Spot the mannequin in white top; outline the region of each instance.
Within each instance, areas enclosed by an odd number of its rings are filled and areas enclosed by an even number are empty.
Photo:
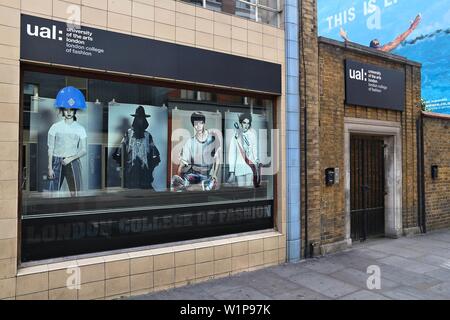
[[[257,168],[259,163],[257,144],[257,136],[255,130],[251,128],[252,120],[252,116],[248,113],[244,113],[239,116],[239,125],[235,123],[236,132],[230,143],[228,158],[229,168],[229,176],[228,183],[234,183],[236,180],[239,187],[253,187],[254,172],[252,169],[251,165]]]
[[[60,110],[63,116],[63,120],[52,125],[48,133],[48,179],[53,182],[52,191],[56,191],[60,189],[65,178],[70,191],[71,196],[76,196],[77,192],[81,190],[81,164],[79,159],[87,154],[87,136],[84,127],[76,122],[76,109],[61,109]]]

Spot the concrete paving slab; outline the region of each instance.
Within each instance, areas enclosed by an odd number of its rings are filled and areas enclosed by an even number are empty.
[[[435,266],[415,261],[411,259],[407,259],[400,257],[395,256],[391,256],[389,257],[384,258],[377,260],[381,263],[394,266],[396,267],[400,267],[408,271],[409,271],[421,274],[435,270],[437,270],[440,268]]]
[[[260,292],[271,297],[275,297],[288,291],[292,291],[296,289],[299,289],[299,285],[293,282],[283,278],[273,273],[267,272],[256,277],[252,277],[252,279],[249,285]]]
[[[366,290],[361,290],[346,296],[339,298],[339,300],[392,300],[387,297],[381,294]]]
[[[429,290],[440,295],[446,300],[450,300],[450,282],[444,282],[430,288]]]
[[[445,298],[441,295],[430,291],[419,290],[412,287],[405,287],[407,286],[396,288],[382,294],[392,299],[399,300],[441,300]]]
[[[306,262],[305,261],[301,261],[303,262],[292,264],[284,264],[279,266],[273,267],[271,267],[267,269],[268,271],[276,274],[281,277],[287,278],[294,275],[301,273],[307,272],[310,270],[304,267]]]
[[[325,274],[330,274],[335,272],[346,268],[346,266],[336,261],[333,261],[335,257],[329,257],[325,258],[320,258],[312,259],[306,262],[304,266],[306,268],[314,271],[317,272]]]
[[[450,270],[446,269],[438,269],[440,270],[436,270],[426,273],[425,275],[432,278],[447,282],[447,281],[450,282]]]
[[[425,254],[425,251],[421,251],[399,247],[392,245],[386,244],[382,244],[384,245],[380,245],[372,246],[370,248],[371,250],[375,250],[380,252],[389,254],[390,255],[394,255],[406,258],[414,258],[419,257]]]
[[[448,250],[450,245],[450,241],[444,241],[436,239],[426,238],[425,237],[418,240],[416,240],[408,246],[411,248],[416,247],[416,246],[420,248],[424,247],[435,248],[445,249]]]
[[[369,259],[378,259],[386,257],[390,254],[382,252],[374,250],[373,250],[370,248],[357,248],[353,251],[351,251],[352,253],[352,255],[356,255]]]
[[[427,289],[440,283],[441,281],[435,278],[428,276],[424,274],[419,274],[405,270],[404,269],[392,266],[385,266],[381,268],[381,273],[382,279],[387,279],[402,284],[403,286],[407,286],[414,287],[418,289]]]
[[[150,300],[154,299],[155,300],[186,300],[186,297],[189,297],[189,300],[207,300],[211,299],[211,296],[205,292],[196,288],[193,290],[179,290],[183,288],[178,288],[180,289],[166,291],[159,294],[160,293],[154,293],[153,295],[149,295]]]
[[[241,288],[247,286],[249,286],[249,281],[244,281],[240,283],[235,281],[231,282],[223,281],[216,281],[214,282],[208,282],[201,285],[201,289],[205,291],[206,293],[210,295],[214,295],[222,292],[229,291]]]
[[[356,269],[351,268],[342,270],[332,274],[330,276],[336,279],[363,289],[367,289],[367,279],[371,275]],[[381,287],[384,289],[391,289],[400,286],[400,284],[396,282],[392,281],[388,279],[383,279],[383,274],[381,274]]]
[[[241,288],[237,288],[230,290],[225,291],[214,294],[214,298],[221,300],[272,300],[272,298],[263,294],[257,290],[250,287],[245,287]]]
[[[349,294],[355,292],[359,290],[359,288],[328,276],[320,273],[312,272],[301,274],[290,277],[289,280],[290,280],[310,289],[315,291],[321,294],[331,298],[338,298]]]
[[[431,254],[416,258],[417,261],[442,268],[448,269],[450,273],[450,259],[432,254]]]
[[[344,253],[346,254],[337,254],[333,259],[334,262],[338,262],[342,264],[347,268],[354,268],[362,271],[368,269],[366,268],[372,265],[378,265],[380,264],[377,260],[364,257],[358,254],[348,253]]]
[[[427,253],[425,254],[431,254],[443,257],[444,258],[450,259],[450,249],[440,248],[436,247],[432,247],[429,245],[425,243],[423,243],[419,246],[416,246],[418,247],[411,250],[421,250],[425,252]],[[450,243],[449,246],[450,248]]]
[[[445,230],[444,230],[431,233],[424,235],[424,238],[429,239],[441,241],[448,242],[450,243],[450,234],[449,229]]]
[[[332,299],[328,297],[308,288],[303,287],[299,287],[301,288],[283,293],[272,298],[275,300],[330,300]]]

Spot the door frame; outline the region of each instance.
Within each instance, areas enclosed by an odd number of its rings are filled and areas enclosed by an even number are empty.
[[[345,193],[345,234],[347,243],[351,245],[351,221],[350,217],[351,207],[350,198],[351,194],[350,185],[350,138],[351,134],[364,134],[382,136],[386,146],[384,155],[385,163],[385,237],[397,238],[401,236],[402,231],[402,141],[401,124],[397,122],[352,118],[345,117],[344,120],[344,149]]]

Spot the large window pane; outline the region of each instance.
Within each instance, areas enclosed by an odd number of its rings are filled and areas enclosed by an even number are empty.
[[[27,121],[24,125],[24,145],[36,147],[37,154],[27,155],[28,167],[38,174],[25,183],[24,204],[24,214],[57,213],[63,207],[72,211],[129,207],[130,203],[124,203],[119,195],[132,193],[143,199],[138,204],[149,206],[173,205],[172,197],[178,197],[177,205],[245,199],[271,199],[272,195],[268,188],[260,188],[256,191],[235,193],[227,191],[232,187],[226,183],[228,173],[226,160],[217,172],[224,185],[211,196],[193,192],[187,197],[169,192],[171,176],[176,175],[176,170],[166,173],[166,158],[171,155],[174,168],[179,164],[179,156],[172,153],[181,151],[176,149],[176,143],[172,143],[173,150],[169,150],[168,140],[177,130],[190,135],[196,133],[190,120],[192,113],[201,112],[206,115],[206,127],[216,130],[222,135],[228,130],[234,130],[234,123],[238,122],[239,115],[248,111],[249,106],[245,105],[243,97],[229,98],[225,95],[216,95],[208,92],[181,90],[91,79],[85,79],[87,87],[84,91],[87,98],[87,110],[77,112],[78,123],[83,126],[87,136],[87,154],[80,159],[82,169],[78,197],[70,197],[70,187],[65,179],[60,177],[62,185],[49,183],[48,168],[48,132],[53,124],[63,121],[63,114],[54,107],[56,96],[60,88],[64,88],[70,78],[56,75],[25,72],[25,82],[26,90],[34,93],[35,89],[28,89],[32,85],[41,89],[38,94],[26,99],[34,107],[26,106]],[[143,106],[148,124],[146,129],[152,136],[161,158],[154,170],[153,185],[145,185],[138,191],[127,188],[125,157],[123,153],[117,159],[124,138],[135,121],[135,112],[139,106]],[[268,101],[252,99],[252,115],[259,122],[257,129],[272,129],[272,109],[267,107]],[[66,200],[57,206],[51,205],[52,201],[58,202],[62,197]],[[170,115],[172,132],[168,132],[168,119]],[[166,197],[154,192],[168,192]],[[29,184],[38,186],[30,189]],[[216,147],[224,149],[223,144]],[[175,120],[174,113],[180,118]],[[111,200],[110,193],[115,194]],[[229,126],[224,125],[229,120]]]
[[[179,1],[191,3],[197,5],[203,6],[203,0],[179,0]]]
[[[236,7],[230,11],[224,8],[224,0],[206,0],[205,2],[206,8],[217,11],[225,11],[247,19],[260,22],[274,26],[279,28],[279,0],[233,0],[229,1],[231,5]],[[182,0],[180,1],[189,2],[198,5],[203,6],[203,0]],[[267,10],[267,8],[274,9],[272,10]]]
[[[64,230],[76,224],[80,217],[96,217],[96,222],[88,222],[98,230],[112,214],[119,225],[137,221],[127,217],[140,211],[152,216],[152,212],[170,212],[173,218],[184,217],[188,208],[218,208],[224,205],[260,203],[273,200],[275,158],[274,147],[277,137],[273,130],[273,100],[201,91],[169,88],[139,84],[25,71],[23,81],[23,110],[22,143],[23,161],[22,174],[22,219],[25,219],[23,256],[25,260],[33,258],[32,246],[39,243],[35,234],[39,230],[41,242],[49,231],[41,224],[41,218],[52,225],[52,219],[71,222],[62,226]],[[158,237],[157,242],[168,241],[173,238],[168,230],[165,238]],[[60,96],[69,87],[80,93]],[[58,227],[52,227],[54,239],[58,239]],[[78,102],[85,99],[86,105],[78,109]],[[181,232],[189,232],[189,227],[184,227]],[[95,250],[86,245],[84,251]],[[122,245],[116,240],[114,247]],[[108,240],[103,240],[108,248]]]
[[[255,7],[256,0],[252,0],[244,2],[242,1],[236,0],[236,9],[235,14],[242,17],[253,20],[256,20],[256,5]]]
[[[180,1],[187,2],[196,5],[200,6],[204,6],[205,5],[207,9],[213,10],[216,11],[221,11],[222,9],[222,0],[205,0],[207,1],[201,0],[178,0]]]
[[[222,9],[222,0],[206,0],[206,8],[209,9],[216,11],[221,11]]]
[[[265,6],[273,9],[278,10],[278,0],[259,0],[259,5]]]
[[[258,18],[260,22],[271,25],[277,27],[278,27],[279,22],[278,21],[279,17],[279,13],[272,11],[259,8],[258,11]]]

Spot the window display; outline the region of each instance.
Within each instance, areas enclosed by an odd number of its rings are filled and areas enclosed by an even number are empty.
[[[101,126],[101,110],[93,103],[86,102],[83,92],[70,86],[63,88],[55,94],[54,98],[39,97],[38,92],[29,98],[30,106],[24,116],[30,122],[25,126],[30,129],[25,131],[26,136],[25,153],[28,165],[24,166],[25,179],[22,183],[25,189],[36,192],[30,193],[29,197],[55,198],[88,196],[90,190],[95,189],[92,183],[96,175],[101,176],[100,172],[92,172],[88,169],[90,164],[95,164],[94,158],[99,154],[95,147],[96,142],[95,132],[91,128]]]
[[[82,174],[80,158],[84,157],[87,153],[86,143],[87,139],[87,135],[84,127],[77,122],[77,110],[86,110],[86,103],[83,94],[77,89],[73,87],[68,87],[61,89],[56,98],[55,106],[62,115],[63,120],[59,121],[51,126],[48,132],[48,177],[49,185],[48,190],[53,191],[60,190],[65,179],[71,196],[76,196],[77,192],[81,191],[82,182]]]
[[[164,191],[166,183],[167,135],[167,109],[149,106],[125,104],[110,103],[108,108],[109,110],[109,117],[108,144],[112,152],[110,160],[115,160],[117,166],[115,171],[119,170],[121,179],[121,187],[129,189],[152,189],[158,191]],[[155,130],[156,125],[159,127]]]
[[[185,131],[188,132],[186,126],[193,128],[193,135],[189,134],[180,145],[182,149],[178,153],[175,145],[173,149],[179,157],[175,159],[174,164],[179,164],[175,174],[172,179],[172,186],[174,191],[193,190],[201,190],[206,191],[218,189],[220,186],[220,180],[219,171],[222,161],[221,115],[219,113],[207,112],[189,112],[177,110],[173,110],[172,114],[173,124],[183,126]]]
[[[230,140],[229,153],[228,159],[229,163],[229,183],[236,183],[240,187],[259,187],[261,182],[261,165],[259,160],[258,147],[258,141],[256,132],[252,127],[252,115],[249,113],[243,113],[238,116],[238,122],[234,122],[235,131],[233,136]]]
[[[147,85],[122,81],[120,77],[114,81],[67,75],[62,71],[51,73],[24,71],[22,142],[22,260],[25,261],[189,239],[269,228],[273,226],[274,172],[264,171],[276,157],[273,147],[278,136],[273,133],[273,103],[270,99]]]

